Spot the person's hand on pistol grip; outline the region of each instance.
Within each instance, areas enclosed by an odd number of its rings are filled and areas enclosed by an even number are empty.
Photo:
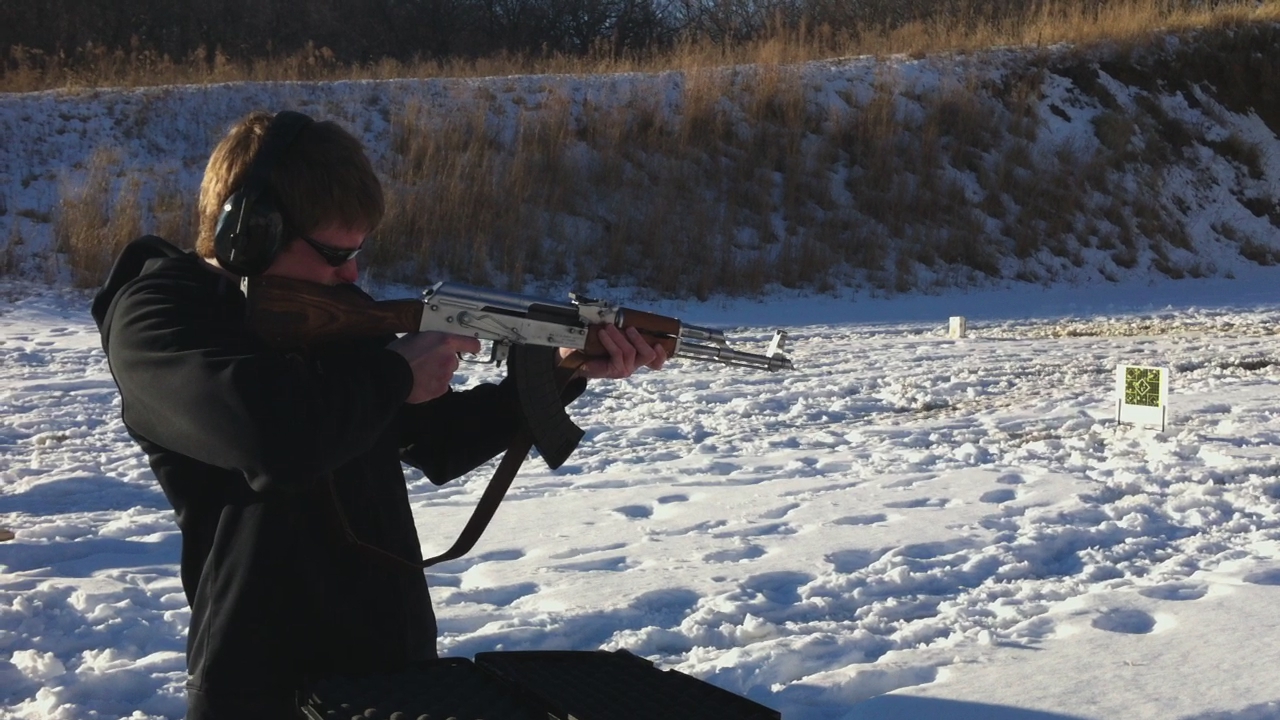
[[[401,355],[408,361],[414,377],[414,385],[406,402],[413,404],[425,402],[445,394],[449,389],[452,378],[459,365],[459,353],[478,354],[481,348],[480,341],[472,337],[429,331],[408,334],[390,343],[387,347]]]

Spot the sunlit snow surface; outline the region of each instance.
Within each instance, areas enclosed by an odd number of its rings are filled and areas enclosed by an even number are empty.
[[[763,347],[774,324],[791,327],[796,372],[778,375],[684,362],[622,382],[595,382],[573,408],[588,437],[570,461],[555,473],[531,459],[473,555],[429,570],[445,655],[464,656],[495,649],[626,649],[782,710],[785,718],[1053,718],[1250,719],[1280,717],[1280,513],[1279,302],[1272,302],[1275,272],[1262,271],[1246,279],[1084,289],[1021,290],[893,301],[805,299],[658,307],[725,330],[746,348]],[[14,288],[0,300],[0,525],[17,533],[0,551],[0,718],[182,717],[186,607],[177,576],[180,543],[167,503],[119,420],[119,402],[82,295]],[[1113,372],[1119,363],[1170,367],[1170,424],[1165,432],[1114,425]],[[484,486],[491,466],[441,489],[410,474],[411,497],[426,553],[450,544]],[[969,339],[946,337],[948,314],[968,316]],[[497,377],[487,366],[464,366],[460,386]]]

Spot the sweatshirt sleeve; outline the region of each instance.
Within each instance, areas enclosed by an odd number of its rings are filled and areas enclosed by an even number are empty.
[[[106,344],[111,368],[121,392],[124,421],[134,431],[164,447],[210,465],[241,471],[254,491],[295,491],[370,449],[392,422],[412,387],[412,371],[400,355],[380,347],[328,353],[316,359],[270,350],[243,329],[243,298],[216,298],[200,289],[208,280],[166,278],[159,272],[155,278],[145,276],[125,289],[116,301]]]
[[[401,411],[401,428],[402,460],[422,470],[433,483],[441,484],[465,474],[507,449],[522,423],[522,419],[517,388],[513,379],[508,377],[498,384],[483,384],[464,391],[451,391],[432,401],[418,405],[404,405]],[[588,381],[578,377],[562,390],[561,401],[567,406],[584,392]]]
[[[400,413],[400,430],[403,461],[420,469],[433,483],[441,484],[465,474],[486,462],[507,448],[518,430],[521,419],[514,382],[509,377],[498,384],[482,384],[468,390],[453,391],[423,404],[403,406]]]

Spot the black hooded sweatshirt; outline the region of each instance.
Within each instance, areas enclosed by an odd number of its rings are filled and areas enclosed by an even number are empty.
[[[412,561],[422,558],[400,462],[416,465],[437,485],[468,472],[505,449],[519,427],[518,401],[512,384],[484,384],[418,405],[405,404],[413,382],[408,362],[384,346],[392,338],[346,343],[308,352],[273,352],[243,328],[244,298],[235,282],[158,238],[146,238],[125,249],[92,308],[119,392],[127,432],[139,443],[176,514],[182,537],[181,578],[192,611],[188,639],[188,718],[280,718],[295,714],[294,695],[310,677],[389,671],[435,655],[436,626],[423,573],[375,561],[344,540],[333,505],[339,505],[355,537]]]

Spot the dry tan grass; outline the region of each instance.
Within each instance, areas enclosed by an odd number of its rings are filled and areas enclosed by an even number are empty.
[[[174,182],[153,182],[155,193],[151,199],[146,216],[151,224],[150,232],[178,244],[189,243],[194,236],[197,221],[195,197],[183,192],[181,186]]]
[[[61,200],[53,221],[55,246],[67,259],[73,275],[72,279],[77,287],[88,287],[101,281],[105,276],[115,255],[128,238],[118,238],[105,231],[111,224],[111,218],[119,214],[131,215],[135,203],[127,203],[120,213],[113,212],[111,205],[111,186],[122,156],[115,148],[97,148],[87,164],[86,176],[80,184],[75,184],[69,179],[62,180],[60,192]]]
[[[427,272],[442,271],[461,281],[484,284],[500,281],[517,290],[531,273],[546,273],[545,258],[539,258],[542,243],[553,228],[553,216],[564,209],[564,200],[578,181],[566,164],[564,155],[573,132],[568,98],[553,95],[539,108],[531,108],[513,123],[517,134],[512,138],[495,137],[495,129],[506,124],[489,121],[485,104],[437,118],[420,106],[411,106],[394,118],[392,144],[396,160],[388,175],[389,212],[378,231],[368,259],[371,270],[393,280],[421,279]]]
[[[98,148],[88,160],[83,178],[64,177],[59,184],[60,201],[52,219],[54,248],[71,272],[71,280],[76,287],[94,287],[102,282],[119,252],[128,242],[146,233],[158,234],[180,244],[189,240],[194,224],[194,202],[172,186],[142,173],[125,169],[123,152],[116,148]],[[155,194],[148,202],[144,187],[154,188]]]
[[[19,223],[13,222],[10,226],[10,230],[3,247],[0,251],[0,277],[6,277],[17,274],[20,270],[25,242]]]
[[[1208,2],[1196,8],[1163,0],[1110,0],[1100,3],[1081,3],[1076,0],[1048,0],[1020,16],[980,17],[977,4],[957,7],[930,20],[860,31],[839,31],[826,27],[776,28],[758,40],[731,46],[693,38],[678,43],[668,52],[637,57],[615,56],[607,43],[585,56],[552,55],[541,57],[506,55],[473,59],[405,63],[390,59],[353,65],[338,62],[330,50],[310,43],[293,53],[269,59],[240,60],[203,46],[184,58],[173,58],[143,49],[81,48],[70,56],[43,53],[18,46],[9,48],[11,62],[0,78],[0,92],[24,92],[43,89],[214,83],[236,81],[381,79],[412,77],[484,77],[520,74],[595,74],[621,72],[650,72],[755,64],[770,66],[836,57],[902,54],[918,56],[954,51],[971,51],[1000,46],[1045,46],[1058,43],[1135,42],[1154,33],[1216,27],[1230,23],[1280,21],[1280,0]]]
[[[413,172],[396,176],[397,183],[415,190],[414,213],[430,208],[431,223],[393,221],[386,234],[434,244],[415,253],[456,277],[485,282],[492,272],[516,286],[521,272],[537,277],[569,276],[582,283],[599,277],[642,284],[658,293],[707,297],[710,293],[755,294],[771,283],[829,289],[843,268],[860,270],[890,293],[914,286],[926,269],[935,286],[1000,275],[1002,256],[1079,268],[1084,264],[1083,247],[1106,246],[1119,267],[1134,267],[1146,247],[1155,257],[1154,267],[1175,277],[1185,273],[1164,247],[1188,247],[1186,229],[1158,209],[1151,197],[1109,185],[1108,173],[1140,160],[1165,163],[1172,158],[1139,158],[1129,150],[1135,134],[1177,135],[1154,105],[1137,116],[1114,110],[1094,127],[1102,147],[1091,155],[1065,145],[1047,156],[1031,150],[1039,129],[1036,111],[1045,72],[1034,64],[996,88],[980,87],[974,76],[956,76],[930,95],[903,97],[895,77],[881,77],[869,101],[824,108],[810,107],[804,85],[784,66],[686,71],[678,110],[671,115],[643,97],[605,107],[587,105],[575,120],[563,105],[522,118],[517,141],[505,144],[485,135],[477,115],[462,131],[421,111],[397,121],[397,146],[417,146]],[[955,174],[969,172],[982,192],[971,198]],[[1110,193],[1110,206],[1094,209],[1088,199],[1094,191]],[[573,233],[546,218],[574,218]],[[578,140],[591,150],[589,156],[567,151]],[[1036,270],[1020,276],[1040,283],[1050,276]],[[833,166],[850,168],[841,181],[829,175]],[[390,252],[387,268],[400,264],[404,254]],[[915,104],[921,112],[902,115],[901,103]],[[1004,229],[994,235],[987,225],[994,217]],[[1100,213],[1107,225],[1088,224],[1087,218]],[[507,188],[505,200],[493,195],[493,186]],[[544,258],[546,240],[560,252]],[[516,204],[525,198],[535,212]]]

